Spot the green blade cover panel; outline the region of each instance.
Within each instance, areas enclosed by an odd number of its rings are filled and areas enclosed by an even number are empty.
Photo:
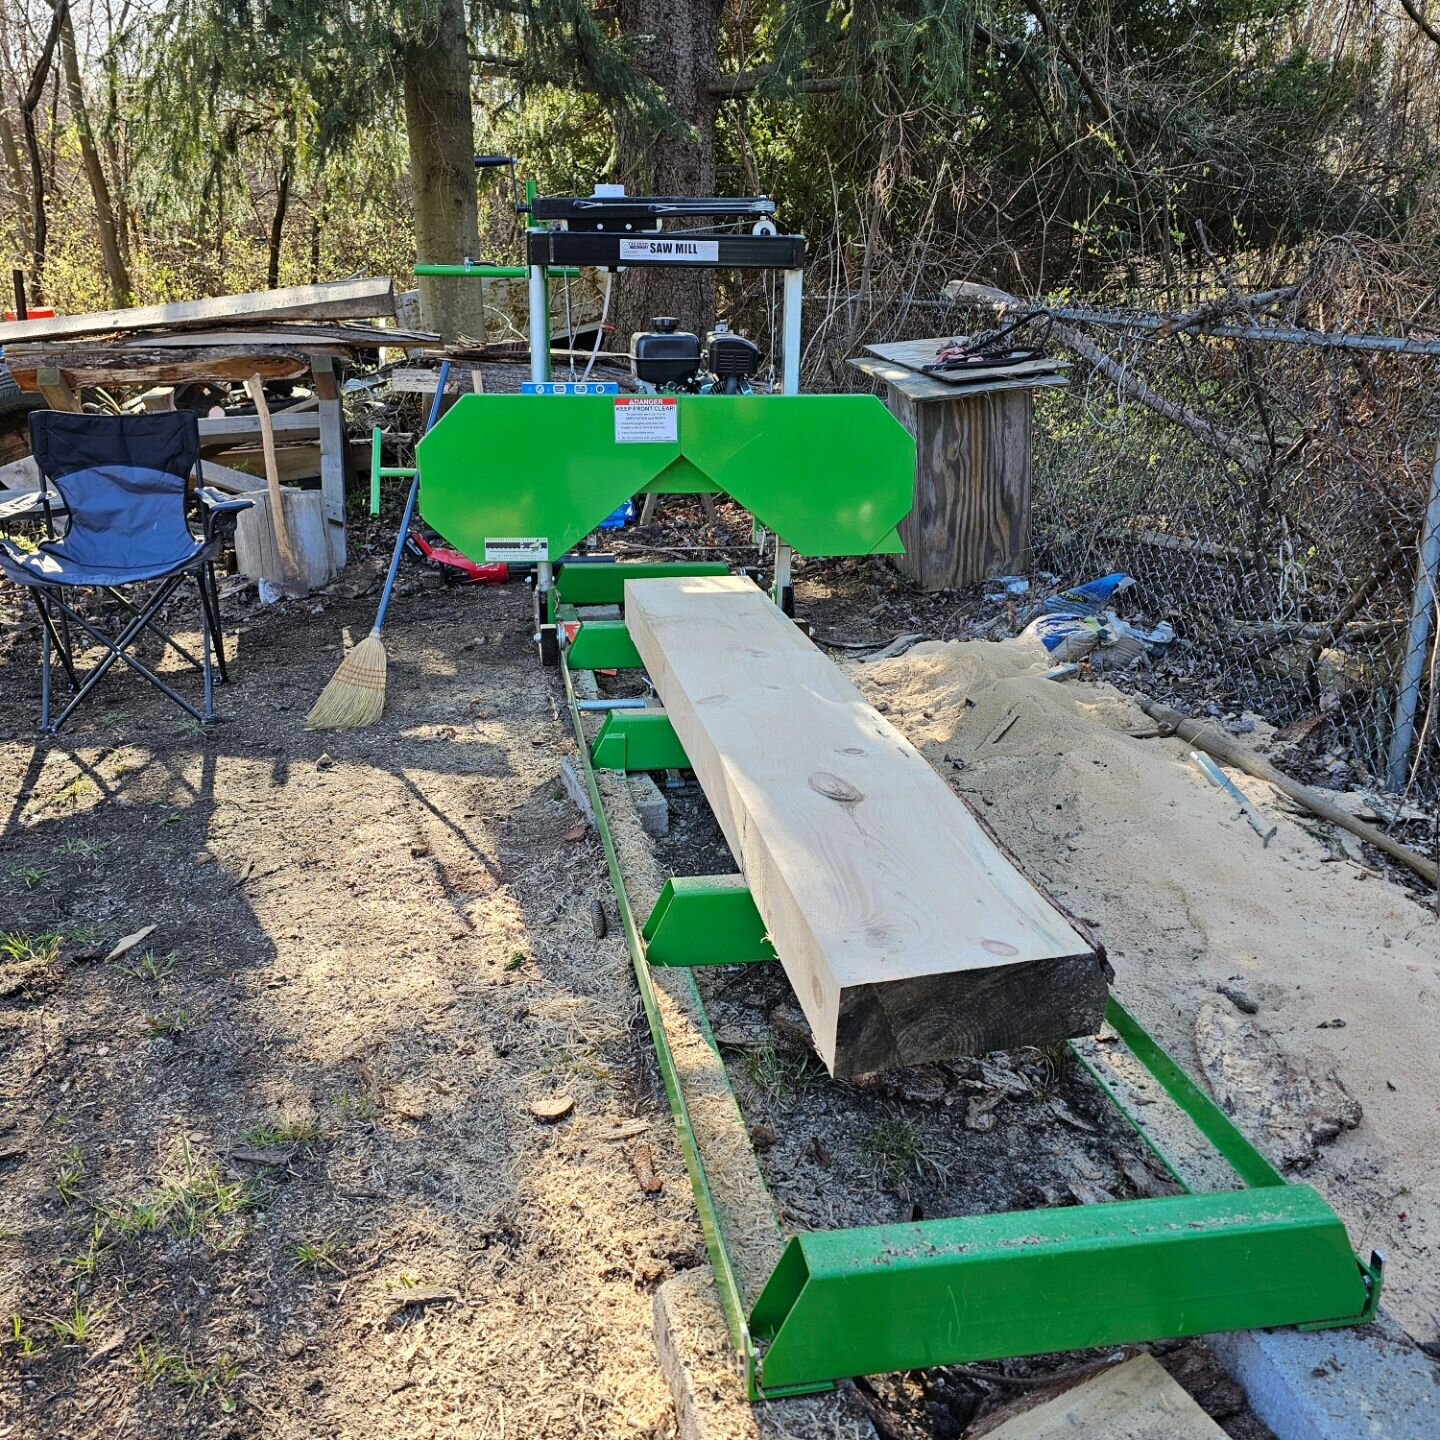
[[[487,538],[544,538],[550,559],[559,559],[624,502],[664,475],[666,488],[682,474],[727,494],[794,549],[812,556],[900,553],[896,527],[912,506],[916,450],[913,438],[876,397],[867,395],[738,396],[679,396],[676,443],[621,443],[616,440],[616,397],[599,396],[463,395],[418,444],[423,518],[467,557],[483,561]]]

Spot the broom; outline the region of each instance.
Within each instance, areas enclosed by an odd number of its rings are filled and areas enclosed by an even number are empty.
[[[336,730],[366,728],[378,721],[383,711],[386,688],[386,653],[381,635],[419,494],[419,465],[412,480],[374,624],[368,635],[350,650],[306,717],[306,730]],[[425,429],[427,434],[436,422],[448,379],[450,363],[447,359],[441,366],[437,388]]]

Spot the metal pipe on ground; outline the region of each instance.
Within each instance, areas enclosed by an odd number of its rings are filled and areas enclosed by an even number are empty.
[[[1415,586],[1413,593],[1400,688],[1397,694],[1392,733],[1387,760],[1387,787],[1394,792],[1405,787],[1414,737],[1415,719],[1440,588],[1436,579],[1440,572],[1440,445],[1437,445],[1436,461],[1432,469],[1430,493],[1420,537]],[[1432,705],[1436,701],[1432,686]]]

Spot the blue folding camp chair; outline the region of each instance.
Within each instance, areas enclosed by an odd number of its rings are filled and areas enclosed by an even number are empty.
[[[53,485],[64,504],[64,532],[29,551],[0,538],[0,573],[31,590],[42,622],[41,730],[55,735],[115,663],[122,660],[202,724],[214,720],[212,646],[222,681],[228,679],[213,563],[233,530],[237,514],[253,504],[204,487],[200,464],[198,422],[191,411],[116,418],[45,410],[29,416],[33,452],[43,480]],[[197,709],[132,652],[145,631],[152,631],[204,674],[204,708]],[[189,576],[195,579],[202,607],[202,658],[198,661],[158,624],[160,611]],[[119,634],[107,635],[77,607],[79,590],[97,589],[117,600],[129,616]],[[71,622],[108,652],[87,674],[78,677],[70,637]],[[74,694],[51,723],[52,654],[57,653]],[[187,484],[193,471],[197,480],[194,497],[202,533],[192,532]],[[125,591],[141,584],[153,587],[136,603]],[[52,506],[42,493],[47,529],[54,535]]]

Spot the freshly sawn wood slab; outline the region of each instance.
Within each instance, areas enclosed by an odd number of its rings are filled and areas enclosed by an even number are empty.
[[[1089,942],[1023,876],[916,750],[751,582],[730,577],[627,581],[624,604],[628,627],[741,870],[832,1073],[844,1076],[1058,1040],[1098,1029],[1107,992],[1107,967]]]

